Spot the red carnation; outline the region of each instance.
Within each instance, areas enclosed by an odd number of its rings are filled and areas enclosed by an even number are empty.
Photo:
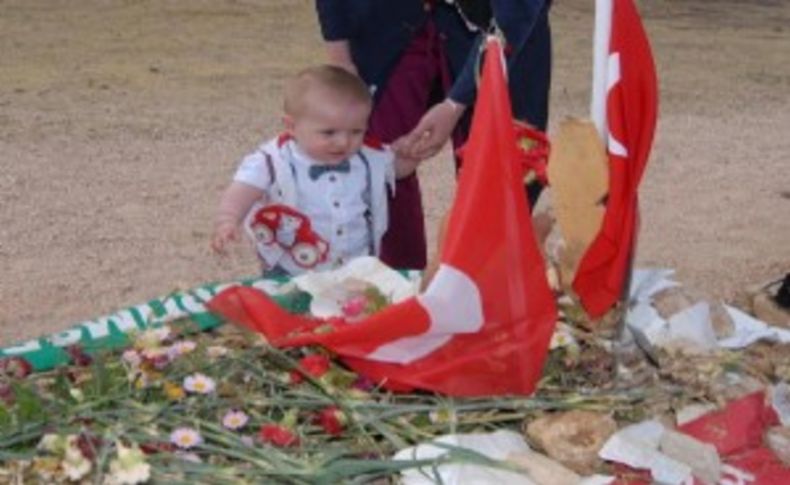
[[[298,366],[299,370],[292,371],[290,375],[292,383],[297,384],[301,383],[303,380],[302,372],[315,378],[319,378],[325,374],[330,368],[330,361],[328,357],[324,355],[315,354],[304,357],[299,361]]]
[[[279,447],[290,447],[299,445],[299,437],[289,429],[281,425],[271,424],[266,424],[261,426],[259,433],[259,437],[263,442],[272,444]]]
[[[342,434],[347,420],[346,419],[344,414],[336,406],[331,406],[321,410],[316,418],[317,423],[323,428],[326,433],[332,436],[338,436]]]
[[[16,379],[22,379],[28,376],[33,371],[31,364],[26,359],[19,357],[9,357],[7,358],[0,359],[0,375],[4,375]]]
[[[172,452],[176,451],[176,446],[169,442],[156,442],[152,441],[152,442],[141,443],[139,446],[142,452],[148,455],[163,452]]]
[[[9,406],[13,405],[15,401],[15,395],[13,390],[10,384],[5,382],[0,382],[0,402],[2,402]]]
[[[80,367],[84,367],[89,366],[93,362],[93,358],[85,352],[81,346],[77,345],[72,345],[65,348],[67,353],[71,359],[73,364]]]

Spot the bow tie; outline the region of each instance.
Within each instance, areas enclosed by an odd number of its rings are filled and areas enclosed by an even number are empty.
[[[332,172],[347,173],[350,171],[350,164],[348,160],[344,160],[344,161],[338,164],[332,165],[322,165],[314,164],[309,167],[309,175],[312,180],[316,180],[324,174],[328,172]]]

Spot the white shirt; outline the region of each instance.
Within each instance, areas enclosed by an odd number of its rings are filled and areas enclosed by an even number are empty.
[[[303,152],[293,140],[285,141],[281,151],[292,167],[296,189],[296,209],[311,220],[312,229],[330,245],[326,260],[312,269],[320,270],[335,268],[356,257],[370,254],[373,241],[366,215],[370,207],[370,192],[367,169],[362,158],[357,154],[349,158],[350,170],[346,172],[326,172],[313,181],[309,175],[309,168],[313,165],[322,165]],[[271,172],[268,167],[265,154],[260,149],[244,158],[233,179],[251,185],[265,192],[272,188]],[[292,275],[305,271],[283,257],[279,264]],[[382,150],[383,162],[392,165],[395,156],[388,150]],[[370,163],[382,163],[381,158]]]

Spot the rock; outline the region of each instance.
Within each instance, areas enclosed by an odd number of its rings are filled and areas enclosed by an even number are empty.
[[[592,474],[601,463],[598,452],[605,442],[617,429],[617,423],[609,416],[604,414],[578,410],[543,416],[529,423],[526,429],[526,435],[551,457],[577,473],[584,474]]]
[[[790,466],[790,427],[786,426],[778,426],[769,429],[765,435],[765,441],[768,446],[785,465]]]
[[[513,454],[507,457],[507,461],[514,464],[518,467],[526,472],[530,479],[538,485],[577,485],[581,479],[579,475],[557,462],[541,454],[531,451],[521,453]]]
[[[722,463],[715,446],[711,444],[704,443],[688,435],[667,428],[660,438],[659,450],[666,455],[691,467],[693,475],[707,484],[717,484],[721,477]]]

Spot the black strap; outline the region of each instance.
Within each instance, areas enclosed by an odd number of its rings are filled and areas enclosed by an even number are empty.
[[[375,255],[375,241],[372,206],[372,174],[369,160],[368,159],[361,150],[357,152],[365,167],[366,173],[366,187],[363,193],[363,201],[366,205],[366,209],[364,215],[368,231],[368,247],[370,255]]]

